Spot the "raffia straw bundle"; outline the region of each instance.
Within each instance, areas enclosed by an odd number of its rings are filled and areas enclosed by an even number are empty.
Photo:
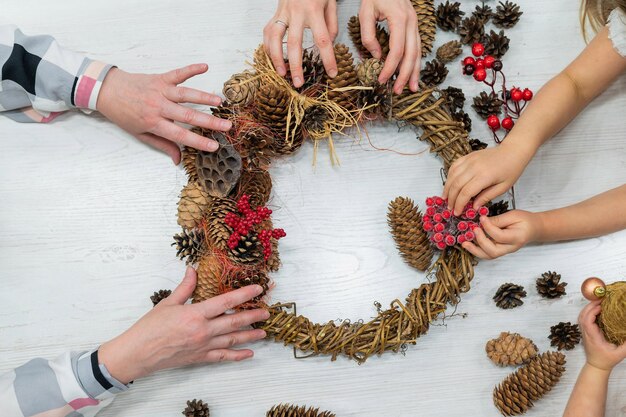
[[[608,341],[619,346],[626,342],[626,281],[620,281],[606,286],[606,294],[602,301],[601,305],[602,311],[598,318],[598,323],[605,335]]]

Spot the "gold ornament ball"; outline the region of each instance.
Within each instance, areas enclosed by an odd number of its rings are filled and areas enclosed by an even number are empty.
[[[606,285],[602,279],[595,277],[590,277],[583,282],[581,286],[581,292],[585,298],[591,301],[595,301],[601,299],[606,293]]]

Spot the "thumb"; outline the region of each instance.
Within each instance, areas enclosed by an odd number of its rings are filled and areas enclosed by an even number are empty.
[[[174,305],[181,305],[185,303],[191,296],[196,287],[197,275],[196,271],[191,267],[187,267],[184,277],[182,281],[173,292],[165,301],[167,301],[167,304]]]

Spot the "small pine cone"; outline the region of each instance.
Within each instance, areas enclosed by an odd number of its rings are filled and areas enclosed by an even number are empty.
[[[523,414],[529,410],[534,404],[533,402],[538,400],[550,391],[558,382],[565,370],[565,356],[559,352],[552,352],[548,351],[538,356],[511,374],[494,389],[493,394],[493,399],[495,407],[505,416],[515,416]]]
[[[509,211],[509,203],[506,201],[502,200],[497,202],[493,203],[490,202],[487,206],[489,209],[489,217],[497,216],[505,213]]]
[[[472,106],[478,115],[484,119],[486,119],[491,115],[497,115],[501,114],[503,102],[493,93],[486,94],[483,90],[479,95],[474,97]]]
[[[246,236],[241,236],[238,246],[233,249],[229,249],[228,254],[229,257],[234,263],[242,265],[251,265],[256,264],[263,260],[263,248],[257,237],[256,233],[252,233]]]
[[[321,411],[317,408],[308,408],[305,406],[299,406],[284,404],[279,404],[281,405],[274,406],[266,413],[266,417],[335,417],[335,414],[328,411]]]
[[[466,45],[475,43],[476,42],[480,42],[484,35],[484,25],[483,21],[475,17],[471,16],[462,20],[461,24],[459,26],[458,32],[461,38],[461,42]]]
[[[207,254],[200,259],[197,270],[197,284],[192,296],[192,302],[195,303],[201,302],[221,294],[220,287],[225,273],[224,266],[217,256],[213,254]]]
[[[278,137],[283,136],[286,128],[289,100],[289,93],[288,91],[276,86],[265,84],[259,89],[256,100],[256,108],[254,112],[256,119],[270,129]]]
[[[438,48],[436,52],[436,56],[438,60],[444,63],[448,63],[452,61],[462,54],[462,45],[459,41],[453,40],[444,44]]]
[[[216,117],[228,120],[234,121],[236,115],[239,113],[234,106],[227,101],[223,101],[221,105],[211,109],[211,113]],[[202,129],[203,135],[208,137],[207,135],[209,131],[205,129]]]
[[[227,197],[236,185],[240,176],[242,165],[241,157],[237,151],[224,135],[215,131],[211,137],[219,143],[219,149],[214,152],[198,151],[196,158],[196,168],[200,184],[204,190],[212,197]]]
[[[271,240],[272,253],[270,257],[266,262],[266,267],[267,271],[271,272],[275,272],[279,270],[281,263],[280,256],[278,248],[278,241],[274,239]]]
[[[171,290],[160,290],[156,292],[154,292],[154,293],[150,298],[153,304],[153,306],[155,306],[164,299],[170,296],[172,292]]]
[[[483,37],[482,42],[485,48],[485,55],[490,55],[494,57],[499,59],[503,57],[508,50],[510,41],[509,38],[505,35],[503,30],[497,33],[491,29],[490,34]]]
[[[434,0],[410,0],[413,6],[417,16],[419,24],[419,30],[422,48],[422,57],[424,57],[432,51],[433,44],[435,39],[437,22],[435,14]]]
[[[448,74],[448,70],[445,65],[440,60],[434,59],[426,63],[424,68],[421,72],[421,80],[425,85],[429,86],[433,86],[441,84],[446,78]]]
[[[194,400],[187,401],[187,406],[182,413],[185,417],[209,417],[210,414],[208,405],[201,400],[192,399]]]
[[[486,349],[487,355],[492,362],[499,366],[514,366],[529,362],[532,359],[537,356],[538,352],[537,346],[529,339],[523,337],[517,333],[502,332],[499,337],[488,341],[486,345]]]
[[[465,111],[461,110],[458,111],[451,114],[452,118],[456,121],[459,121],[463,123],[463,127],[466,132],[471,132],[472,128],[472,121],[470,116]],[[471,142],[470,145],[471,147]]]
[[[460,88],[452,87],[454,86],[450,86],[445,89],[441,90],[442,93],[445,98],[449,108],[451,112],[455,112],[463,109],[466,98],[463,92]]]
[[[182,150],[182,163],[185,170],[188,176],[189,182],[197,182],[198,178],[196,167],[196,159],[198,151],[194,148],[186,146],[184,146]],[[192,132],[196,133],[201,134],[201,128],[192,128]]]
[[[388,215],[388,223],[395,241],[396,246],[403,258],[408,264],[421,271],[425,271],[430,266],[433,255],[433,251],[427,235],[423,229],[422,224],[422,216],[417,207],[410,198],[398,197],[389,204]]]
[[[472,12],[472,16],[477,18],[483,22],[483,24],[486,24],[491,19],[493,12],[492,8],[490,6],[483,3],[482,5],[477,5],[473,13]]]
[[[361,85],[370,87],[379,85],[378,78],[383,68],[384,64],[381,60],[374,58],[369,58],[360,63],[357,67],[357,76]]]
[[[348,26],[348,30],[350,37],[360,56],[364,60],[372,57],[371,53],[363,46],[361,36],[361,28],[358,16],[353,16],[349,19]],[[377,24],[376,31],[376,36],[382,50],[382,59],[385,59],[389,52],[390,39],[387,31],[381,26]]]
[[[358,108],[367,108],[366,112],[370,114],[380,115],[386,118],[391,118],[392,100],[393,95],[388,84],[375,86],[372,90],[363,90],[359,91]]]
[[[264,170],[254,170],[250,171],[244,171],[239,183],[237,195],[240,196],[246,194],[250,196],[250,202],[252,206],[257,207],[266,205],[270,198],[272,187],[272,180],[270,174]]]
[[[302,60],[304,85],[298,90],[303,91],[316,84],[322,82],[325,75],[325,71],[323,63],[317,51],[313,49],[309,49],[304,51]]]
[[[299,125],[293,133],[289,132],[289,142],[286,137],[286,132],[283,132],[283,135],[275,138],[274,142],[271,149],[276,155],[288,155],[293,153],[299,149],[302,145],[304,141],[303,133]]]
[[[335,89],[357,85],[357,75],[352,55],[349,51],[348,47],[342,44],[336,44],[334,48],[338,71],[338,75],[334,78],[327,78],[328,88],[328,99],[347,109],[353,109],[357,95],[355,91],[332,91]]]
[[[181,197],[178,204],[178,224],[185,229],[194,229],[201,221],[211,202],[211,198],[201,187],[196,181],[188,184],[183,189],[181,193]]]
[[[485,143],[477,139],[470,139],[469,142],[472,151],[477,151],[485,149],[488,146],[487,143]]]
[[[523,286],[510,283],[507,283],[500,286],[493,298],[499,308],[506,309],[510,309],[515,308],[523,304],[522,298],[526,297],[527,294],[523,287]]]
[[[236,289],[251,285],[258,285],[263,288],[263,292],[252,300],[252,302],[260,302],[269,290],[270,284],[270,279],[265,273],[254,268],[245,268],[230,275],[228,279],[229,288]]]
[[[306,109],[302,120],[302,127],[307,134],[313,138],[322,137],[326,137],[330,135],[330,129],[328,125],[329,119],[329,114],[327,109],[320,105],[315,104]]]
[[[227,242],[233,230],[224,222],[226,215],[231,212],[237,212],[237,206],[235,201],[227,198],[215,198],[211,203],[206,217],[207,219],[207,236],[210,246],[223,250],[227,250]]]
[[[240,142],[239,146],[243,169],[244,168],[248,170],[267,169],[269,166],[274,153],[272,146],[275,142],[269,129],[254,129],[246,132],[239,136]]]
[[[230,79],[225,82],[223,88],[223,95],[232,105],[245,106],[251,103],[254,99],[256,93],[260,85],[260,81],[257,75],[249,71],[244,71],[244,72],[232,75]]]
[[[500,28],[510,28],[516,25],[523,13],[520,9],[519,5],[509,1],[504,2],[500,2],[496,9],[495,13],[492,16],[492,18],[494,25]]]
[[[436,16],[437,24],[442,30],[447,31],[455,31],[462,19],[465,14],[460,8],[460,3],[458,2],[451,3],[447,0],[446,2],[439,4],[436,10]]]
[[[565,282],[560,282],[562,276],[556,272],[549,271],[542,274],[541,278],[538,278],[536,282],[536,287],[538,292],[542,297],[552,299],[561,297],[566,294],[565,288],[568,284]]]
[[[561,322],[556,325],[552,326],[550,330],[550,334],[548,338],[551,340],[551,346],[555,347],[559,350],[571,350],[575,348],[575,346],[579,344],[581,340],[581,333],[578,324],[571,324],[571,322]]]
[[[198,229],[194,229],[190,231],[184,229],[182,233],[174,235],[174,243],[170,246],[176,246],[177,253],[177,257],[183,261],[187,257],[186,264],[193,264],[197,262],[206,250],[205,238],[203,230]]]

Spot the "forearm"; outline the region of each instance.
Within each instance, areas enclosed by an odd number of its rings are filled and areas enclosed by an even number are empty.
[[[605,412],[606,400],[610,371],[600,369],[586,363],[580,373],[563,415],[565,417],[604,417]]]
[[[592,237],[602,235],[621,230],[626,228],[626,184],[574,205],[537,214],[540,224],[538,235],[535,240],[541,242],[548,242],[568,240]]]

